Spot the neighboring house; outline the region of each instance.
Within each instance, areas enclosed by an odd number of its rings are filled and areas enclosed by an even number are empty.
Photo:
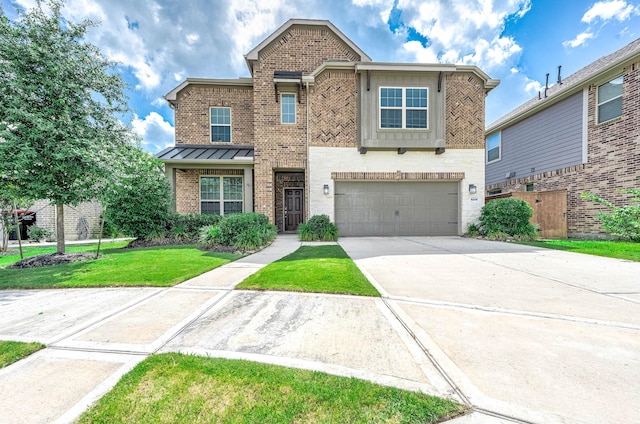
[[[608,199],[621,206],[627,197],[615,190],[629,188],[637,188],[640,184],[640,38],[621,49],[594,62],[565,79],[561,79],[558,72],[558,82],[542,92],[536,97],[489,125],[486,131],[486,186],[488,195],[521,191],[545,191],[567,189],[567,209],[566,217],[569,236],[580,237],[605,235],[595,217],[601,207],[580,197],[583,192],[591,192]]]
[[[283,232],[296,231],[298,224],[314,215],[327,214],[337,224],[342,235],[455,235],[464,233],[467,223],[476,220],[484,201],[484,131],[485,95],[499,84],[475,66],[374,62],[357,46],[328,21],[291,19],[245,56],[251,77],[236,79],[187,79],[164,97],[175,111],[175,145],[156,155],[163,162],[174,192],[177,213],[212,213],[223,214],[252,211],[263,213]]]

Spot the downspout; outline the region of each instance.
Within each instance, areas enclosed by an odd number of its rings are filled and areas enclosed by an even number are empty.
[[[308,219],[306,217],[309,217],[310,211],[310,171],[311,173],[309,154],[310,136],[309,121],[310,123],[309,114],[309,81],[305,81],[306,89],[306,167],[307,171],[305,181],[306,181],[305,186],[306,197],[305,201],[306,205],[305,211],[305,223]]]

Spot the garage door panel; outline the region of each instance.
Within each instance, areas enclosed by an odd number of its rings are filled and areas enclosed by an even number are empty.
[[[390,235],[456,235],[458,231],[458,182],[336,182],[335,205],[336,224],[340,230],[341,235],[379,236]]]

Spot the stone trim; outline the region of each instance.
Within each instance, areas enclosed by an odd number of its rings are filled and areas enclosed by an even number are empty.
[[[536,174],[529,176],[505,181],[489,185],[485,188],[488,190],[500,188],[505,188],[509,186],[514,186],[543,180],[550,177],[567,175],[586,170],[589,164],[581,164],[568,167]]]
[[[244,176],[244,169],[199,169],[199,175],[209,175],[230,176]]]
[[[343,180],[353,180],[357,181],[361,180],[396,181],[400,180],[411,181],[462,181],[465,177],[465,172],[402,172],[399,170],[395,172],[331,172],[331,179],[339,181]]]

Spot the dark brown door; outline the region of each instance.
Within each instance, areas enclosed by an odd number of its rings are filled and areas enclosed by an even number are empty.
[[[296,231],[298,226],[303,221],[303,202],[304,200],[303,189],[285,189],[284,216],[285,225],[283,229],[287,232],[291,231],[292,232]]]

